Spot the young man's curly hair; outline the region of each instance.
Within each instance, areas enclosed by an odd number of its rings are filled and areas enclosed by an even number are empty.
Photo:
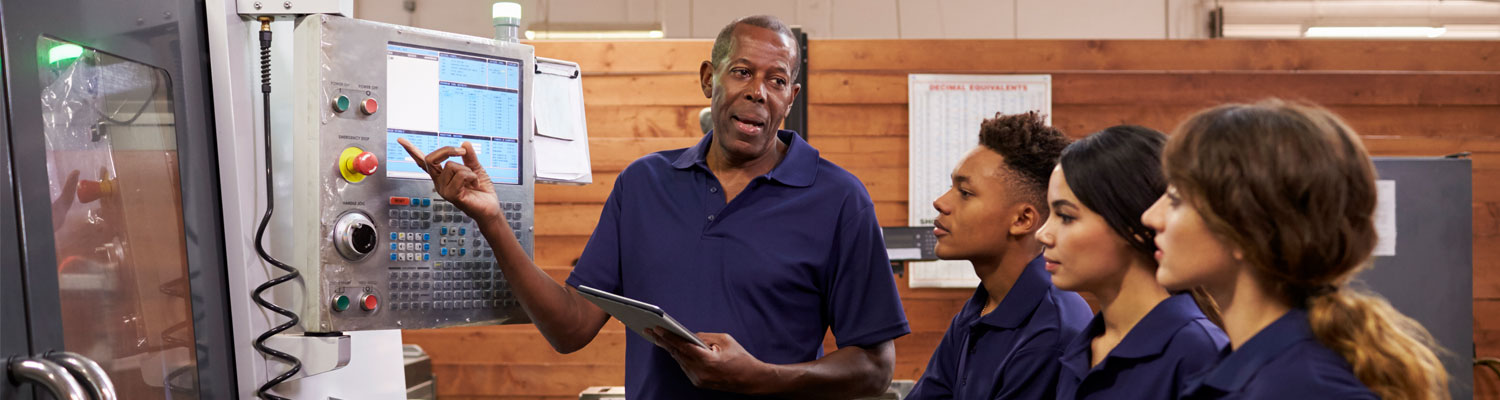
[[[1017,200],[1029,202],[1045,212],[1047,208],[1045,198],[1050,175],[1058,161],[1061,152],[1069,142],[1062,132],[1045,124],[1045,118],[1034,110],[1020,114],[1004,115],[997,112],[996,117],[983,120],[979,136],[979,143],[986,148],[996,152],[1003,157],[1005,169],[1012,181],[1010,185]]]

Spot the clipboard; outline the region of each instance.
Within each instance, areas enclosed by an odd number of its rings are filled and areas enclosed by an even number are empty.
[[[622,322],[631,330],[648,341],[659,346],[651,337],[645,334],[645,328],[664,328],[701,347],[708,348],[702,341],[658,307],[650,304],[596,289],[584,285],[580,285],[575,287],[579,294]]]
[[[535,174],[537,183],[580,185],[592,183],[592,173],[580,70],[578,63],[541,57],[536,57],[533,95],[531,109],[533,114],[535,131],[533,142],[536,154]]]

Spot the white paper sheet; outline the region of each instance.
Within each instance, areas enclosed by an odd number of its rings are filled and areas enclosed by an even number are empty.
[[[1373,217],[1378,239],[1372,255],[1379,256],[1396,256],[1397,235],[1396,200],[1396,182],[1392,180],[1377,180],[1377,203]]]
[[[535,76],[532,108],[535,119],[534,147],[536,154],[536,179],[540,183],[583,184],[592,183],[592,176],[580,73],[571,73],[579,70],[575,63],[537,57],[538,72]]]
[[[975,273],[970,262],[959,260],[939,260],[933,261],[911,262],[907,264],[909,281],[908,285],[912,288],[975,288],[982,282]]]
[[[920,259],[922,255],[920,248],[887,248],[888,258],[893,261],[902,260]]]

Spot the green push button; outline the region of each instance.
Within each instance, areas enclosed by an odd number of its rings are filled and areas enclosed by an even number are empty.
[[[335,100],[333,105],[334,109],[338,112],[342,112],[347,111],[350,107],[350,100],[347,96],[339,95]]]
[[[335,311],[344,311],[348,309],[351,305],[351,301],[348,296],[344,295],[338,295],[334,300],[334,304],[333,304]]]

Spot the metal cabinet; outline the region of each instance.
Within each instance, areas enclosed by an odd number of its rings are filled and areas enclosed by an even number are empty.
[[[0,379],[0,398],[33,398],[49,391],[66,398],[182,399],[231,397],[233,377],[224,272],[223,243],[206,71],[202,3],[188,0],[131,1],[63,0],[45,2],[4,0],[0,13],[4,50],[4,125],[0,125],[0,167],[4,180],[0,185],[0,360],[8,360],[0,370],[13,379]]]

